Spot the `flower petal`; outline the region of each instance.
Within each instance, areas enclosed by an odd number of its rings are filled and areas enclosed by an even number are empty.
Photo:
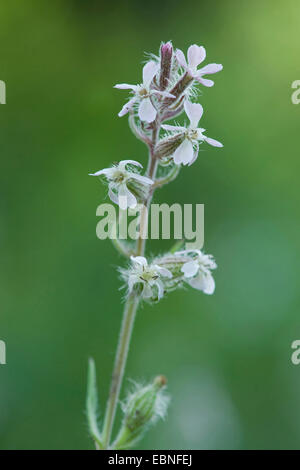
[[[198,126],[199,121],[201,118],[203,114],[203,108],[201,104],[197,103],[191,103],[190,101],[186,100],[184,104],[184,108],[187,115],[190,121],[190,126],[193,128],[197,128]]]
[[[128,279],[128,286],[129,292],[132,292],[133,288],[136,283],[140,282],[135,274],[131,275],[130,275]]]
[[[189,261],[182,266],[181,270],[184,274],[185,277],[189,278],[195,276],[199,270],[199,264],[195,261]]]
[[[206,137],[208,138],[205,138],[205,141],[209,144],[215,147],[223,147],[223,144],[218,141],[214,139],[210,138]]]
[[[173,132],[183,132],[187,129],[186,128],[181,126],[165,125],[161,125],[161,129],[162,128],[165,130]]]
[[[123,160],[119,162],[118,166],[121,171],[125,170],[126,165],[128,164],[140,167],[140,168],[144,168],[143,167],[139,162],[132,160]]]
[[[199,64],[203,62],[206,56],[206,52],[204,47],[202,46],[198,46],[194,44],[195,45],[191,45],[188,49],[187,55],[188,59],[188,63],[190,67],[196,69]]]
[[[205,293],[209,295],[211,295],[214,293],[215,289],[215,283],[214,279],[210,273],[206,275],[205,280],[205,287],[203,291]]]
[[[189,166],[193,164],[196,160],[198,158],[199,150],[199,146],[198,141],[195,145],[195,147],[196,147],[194,151],[193,158],[189,163]]]
[[[91,176],[98,176],[103,175],[108,176],[112,171],[112,169],[111,168],[108,168],[100,170],[95,173],[89,174]]]
[[[132,108],[134,105],[136,101],[136,97],[134,97],[126,103],[118,114],[119,117],[121,117],[128,113]]]
[[[145,176],[141,175],[137,173],[133,173],[130,175],[130,179],[133,179],[143,184],[150,185],[151,185],[155,182],[149,178]]]
[[[141,102],[139,106],[138,114],[140,119],[143,121],[149,122],[149,123],[155,120],[157,112],[150,99],[151,98],[146,98],[141,101]]]
[[[198,71],[201,75],[212,74],[216,73],[222,70],[223,69],[223,65],[221,64],[212,63],[205,66]]]
[[[129,84],[123,83],[125,84],[118,84],[114,85],[114,88],[121,89],[129,89],[136,90],[136,87],[138,86]]]
[[[175,54],[176,56],[177,61],[180,66],[186,69],[187,67],[187,63],[183,51],[179,49],[177,49]]]
[[[193,158],[193,146],[191,142],[187,139],[185,139],[179,146],[176,150],[173,156],[173,157],[175,164],[179,164],[181,163],[184,165],[188,164]]]
[[[142,256],[132,256],[130,257],[132,262],[135,263],[136,263],[144,267],[148,266],[148,263],[146,258]]]
[[[118,205],[119,205],[119,201],[118,196],[113,190],[113,186],[111,185],[109,185],[109,188],[108,193],[109,197],[111,200],[113,202]]]
[[[158,70],[159,66],[159,64],[153,61],[149,61],[143,68],[143,83],[147,89],[149,87],[152,81]]]
[[[194,80],[196,80],[203,85],[207,87],[212,87],[214,84],[215,83],[211,80],[202,78],[202,76],[201,75],[193,77],[196,79]]]
[[[158,300],[159,300],[163,297],[164,293],[164,288],[162,282],[160,280],[156,280],[155,283],[156,287],[157,285],[158,293]]]
[[[155,265],[156,270],[160,273],[159,274],[163,276],[164,277],[172,278],[173,276],[171,272],[166,268],[162,267],[158,265]]]
[[[137,203],[136,197],[129,191],[125,183],[124,183],[119,186],[118,196],[118,200],[119,206],[122,210],[126,210],[128,207],[132,208],[136,207]]]
[[[143,297],[146,298],[151,298],[153,295],[152,289],[149,284],[145,283],[144,282],[143,293]]]
[[[189,284],[194,288],[198,290],[200,290],[209,295],[213,294],[215,289],[215,282],[213,278],[209,272],[205,276],[201,273],[196,277],[189,280]]]

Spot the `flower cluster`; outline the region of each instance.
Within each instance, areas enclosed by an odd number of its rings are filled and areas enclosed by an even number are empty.
[[[203,46],[191,45],[187,52],[187,61],[181,49],[174,50],[171,41],[161,45],[159,57],[152,56],[151,60],[144,65],[141,84],[133,85],[125,83],[115,85],[115,88],[131,91],[132,95],[119,113],[120,118],[129,113],[131,128],[136,136],[147,144],[151,145],[150,137],[155,125],[166,132],[160,137],[152,150],[153,156],[163,166],[173,164],[180,166],[194,163],[198,156],[200,144],[205,143],[215,147],[223,147],[220,142],[205,135],[205,129],[198,126],[203,113],[203,108],[199,103],[194,103],[190,100],[195,88],[199,84],[208,87],[214,86],[214,82],[203,76],[214,74],[222,70],[222,65],[213,63],[207,65],[199,69],[199,65],[206,59],[206,52]],[[143,202],[152,183],[150,178],[140,175],[135,171],[126,169],[128,164],[143,167],[137,162],[129,160],[123,160],[116,166],[92,174],[98,176],[104,175],[110,184],[108,193],[111,200],[123,209],[135,207],[138,202]],[[165,124],[163,123],[180,115],[184,110],[190,122],[185,126]]]
[[[214,139],[204,136],[205,129],[201,128],[197,128],[203,113],[203,108],[201,104],[193,103],[189,101],[185,101],[184,105],[184,109],[190,121],[189,127],[166,125],[162,125],[162,128],[169,131],[173,134],[177,135],[177,142],[181,142],[179,146],[176,149],[173,155],[174,163],[178,165],[182,163],[184,165],[193,163],[197,157],[199,150],[199,143],[206,142],[211,145],[217,147],[223,147],[221,143]]]
[[[215,289],[215,282],[211,273],[211,270],[218,268],[212,255],[207,255],[203,253],[199,250],[185,250],[175,253],[175,257],[179,260],[177,261],[183,263],[180,269],[183,274],[183,281],[189,284],[190,286],[207,294],[213,294]]]
[[[188,60],[187,62],[183,52],[179,48],[176,52],[176,57],[179,64],[186,72],[190,76],[197,81],[206,87],[210,87],[214,85],[214,83],[212,80],[203,78],[202,76],[216,73],[222,70],[223,66],[220,64],[209,64],[205,66],[198,70],[198,66],[205,60],[206,56],[206,52],[204,46],[191,45],[188,49],[187,54]]]
[[[159,64],[153,61],[149,61],[143,68],[143,83],[138,85],[120,84],[115,85],[115,88],[122,89],[131,89],[134,95],[122,108],[118,115],[121,117],[127,114],[137,103],[138,109],[138,115],[141,121],[145,121],[149,123],[153,122],[158,114],[153,102],[155,95],[158,95],[164,97],[175,98],[175,96],[165,91],[161,91],[151,87],[153,80],[159,69]]]
[[[120,269],[123,278],[128,286],[129,294],[135,289],[141,294],[142,298],[152,301],[160,300],[163,296],[165,291],[164,284],[164,278],[172,278],[172,273],[167,268],[163,267],[156,263],[148,264],[147,258],[140,256],[131,256],[131,267],[127,270]]]
[[[186,284],[209,295],[214,293],[215,287],[215,283],[211,271],[217,268],[217,266],[212,255],[207,255],[199,250],[183,250],[174,253],[165,255],[155,259],[149,265],[146,258],[141,256],[131,257],[131,263],[128,269],[120,269],[121,275],[123,279],[128,287],[128,292],[131,293],[135,290],[143,299],[151,302],[155,302],[161,299],[163,295],[173,290]]]
[[[155,190],[172,181],[177,177],[182,166],[193,164],[197,160],[200,144],[207,144],[214,147],[223,147],[221,143],[205,134],[205,129],[198,126],[204,112],[201,104],[193,102],[198,86],[211,87],[215,83],[206,77],[222,70],[222,65],[213,63],[199,67],[205,59],[206,52],[203,46],[192,45],[188,48],[187,59],[181,49],[174,50],[172,43],[168,42],[161,45],[158,57],[151,55],[151,59],[144,65],[142,73],[142,83],[135,85],[125,83],[114,85],[117,89],[130,90],[131,95],[119,113],[120,117],[128,115],[130,128],[136,137],[147,145],[149,158],[146,174],[141,174],[142,164],[134,160],[123,160],[109,168],[103,169],[90,174],[107,180],[109,198],[123,210],[138,208],[134,212],[139,212],[137,219],[138,233],[134,243],[130,245],[120,237],[112,237],[115,247],[129,259],[128,267],[119,269],[127,291],[126,305],[112,379],[111,388],[104,418],[102,431],[100,431],[97,419],[97,395],[95,365],[90,361],[88,378],[87,413],[90,433],[98,449],[126,449],[139,440],[150,425],[165,414],[168,400],[163,392],[166,384],[165,376],[159,376],[148,386],[138,386],[123,403],[123,421],[115,440],[111,441],[115,417],[135,314],[141,299],[153,303],[162,299],[167,293],[186,285],[210,295],[214,293],[215,283],[212,272],[217,266],[212,255],[208,255],[197,249],[174,250],[150,261],[145,256],[145,243],[144,232],[148,224],[148,211]],[[175,121],[168,123],[183,113],[187,116],[189,123],[181,125]]]

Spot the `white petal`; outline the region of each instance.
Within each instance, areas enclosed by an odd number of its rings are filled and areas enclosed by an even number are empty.
[[[129,291],[130,293],[133,289],[134,285],[138,282],[139,282],[139,281],[136,275],[131,275],[130,277],[129,275],[128,284]]]
[[[119,202],[118,195],[112,190],[113,186],[109,185],[109,189],[108,193],[109,197],[111,200],[113,202],[118,205],[119,205]]]
[[[177,61],[181,67],[186,68],[187,68],[187,63],[183,52],[179,49],[177,49],[176,52],[176,57]]]
[[[161,125],[161,127],[165,130],[175,132],[183,132],[187,129],[185,127],[169,125]]]
[[[199,269],[199,264],[195,261],[189,261],[182,266],[181,271],[184,273],[185,277],[189,278],[195,276],[197,273]]]
[[[203,291],[205,293],[210,295],[214,293],[215,287],[215,282],[213,278],[209,272],[207,275],[200,275],[195,278],[193,278],[189,280],[189,284],[195,289]]]
[[[173,276],[171,272],[167,269],[157,265],[155,265],[156,268],[160,275],[162,275],[164,277],[172,278]]]
[[[121,117],[128,113],[132,108],[134,105],[136,101],[136,97],[134,97],[126,103],[118,114],[119,117]]]
[[[218,141],[214,139],[210,138],[206,137],[208,138],[205,138],[205,141],[209,144],[215,147],[223,147],[223,144]]]
[[[121,171],[127,169],[125,168],[127,164],[129,164],[140,167],[140,168],[144,168],[143,167],[139,162],[132,160],[122,160],[124,161],[120,161],[118,166]]]
[[[204,288],[203,292],[209,295],[213,294],[215,289],[215,283],[214,278],[210,275],[212,274],[208,274],[205,278],[205,290]]]
[[[110,168],[106,168],[108,169],[104,169],[100,170],[93,174],[88,174],[91,176],[99,176],[103,174],[103,175],[107,175],[108,176],[112,171],[112,169]]]
[[[156,280],[154,283],[155,286],[156,284],[158,291],[158,300],[159,300],[163,297],[164,293],[164,288],[162,282],[160,280]]]
[[[141,101],[141,102],[139,106],[138,114],[140,119],[143,121],[149,122],[149,123],[155,120],[157,112],[155,108],[151,102],[150,98],[146,98]]]
[[[126,210],[128,208],[126,207],[132,208],[136,207],[137,203],[136,197],[129,191],[125,183],[124,183],[119,186],[118,197],[119,202],[119,206],[122,210]]]
[[[212,74],[216,73],[222,70],[223,68],[222,64],[217,64],[213,63],[205,66],[198,71],[201,75]]]
[[[193,164],[196,160],[198,158],[199,150],[199,146],[198,142],[195,144],[196,148],[194,151],[193,158],[189,163],[189,166]]]
[[[148,285],[150,284],[144,283],[143,293],[143,297],[146,298],[150,298],[154,295],[153,294],[151,287]]]
[[[193,158],[193,148],[192,144],[189,140],[185,139],[179,146],[176,150],[173,156],[173,157],[175,164],[179,164],[181,163],[185,165],[191,162]]]
[[[188,59],[188,62],[189,66],[195,69],[201,63],[202,63],[206,56],[206,52],[203,46],[191,45],[188,49],[187,55]]]
[[[191,125],[192,128],[196,128],[203,114],[203,108],[201,104],[197,103],[191,103],[191,102],[187,100],[184,104],[184,108],[187,115],[190,121]]]
[[[159,67],[159,64],[158,64],[153,61],[149,61],[143,68],[143,84],[148,88],[157,72]]]
[[[141,256],[135,256],[137,257],[131,256],[131,261],[140,265],[144,267],[146,267],[148,264],[147,259],[145,257]]]
[[[207,87],[212,87],[214,84],[215,83],[211,80],[202,78],[202,76],[201,75],[197,76],[199,75],[193,77],[198,81],[198,82]]]
[[[136,90],[136,85],[127,84],[123,83],[125,84],[117,84],[113,87],[115,88],[120,89],[129,89]]]
[[[139,182],[143,184],[150,185],[151,185],[155,182],[149,178],[136,173],[132,173],[130,176],[131,179],[134,179]]]

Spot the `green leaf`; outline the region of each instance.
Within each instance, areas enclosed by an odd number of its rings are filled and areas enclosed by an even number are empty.
[[[87,392],[86,405],[86,409],[89,431],[92,437],[100,449],[103,449],[102,439],[99,430],[97,421],[98,405],[98,399],[96,379],[96,371],[94,359],[90,358],[89,360],[88,369]]]

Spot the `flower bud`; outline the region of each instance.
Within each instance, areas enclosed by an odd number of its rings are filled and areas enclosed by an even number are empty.
[[[182,95],[183,92],[191,85],[193,81],[193,77],[187,72],[183,75],[182,75],[178,81],[173,87],[170,91],[171,94],[175,96],[175,98],[166,98],[163,105],[167,106],[171,104]]]
[[[114,445],[114,449],[124,449],[129,447],[139,440],[147,430],[151,424],[153,424],[160,418],[164,418],[169,400],[164,393],[163,389],[166,385],[167,381],[163,375],[156,377],[152,383],[146,386],[136,386],[135,390],[127,399],[123,407],[124,416],[123,423]]]
[[[183,139],[183,134],[178,133],[177,135],[169,136],[161,140],[160,141],[157,146],[155,150],[155,154],[156,158],[161,159],[163,159],[172,155],[176,150],[178,146],[182,143]]]
[[[134,179],[132,179],[128,181],[127,186],[130,192],[134,195],[136,199],[138,204],[144,204],[147,199],[148,195],[149,195],[150,185],[146,185]]]
[[[160,76],[160,90],[165,90],[167,87],[169,82],[172,64],[173,49],[172,42],[162,43],[160,50],[161,62],[160,71],[161,69]]]

